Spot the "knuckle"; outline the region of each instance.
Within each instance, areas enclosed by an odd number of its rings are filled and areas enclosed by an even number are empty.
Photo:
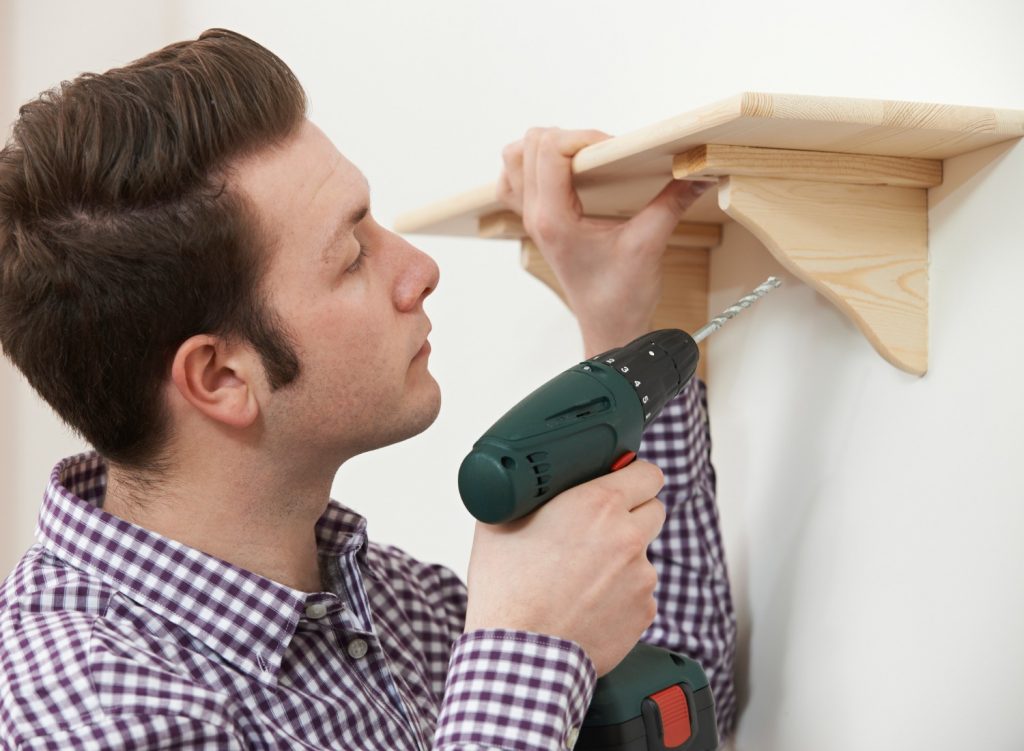
[[[656,464],[649,462],[644,462],[641,466],[644,468],[648,476],[644,479],[650,482],[652,486],[656,485],[659,489],[664,485],[665,477],[663,470]]]
[[[664,524],[667,518],[667,510],[665,505],[659,498],[655,497],[653,499],[657,517],[658,519],[658,528],[660,529]]]
[[[658,581],[658,574],[653,565],[646,565],[643,573],[642,580],[645,590],[648,594],[652,594],[656,589]]]
[[[510,180],[508,174],[503,172],[498,182],[498,188],[497,192],[499,200],[503,200],[511,198],[515,195],[515,193]]]
[[[647,541],[640,531],[634,528],[630,528],[622,531],[621,536],[621,545],[624,552],[631,558],[646,550],[647,545]]]
[[[648,625],[653,622],[657,614],[657,603],[653,597],[647,599],[644,610],[644,616]]]
[[[596,488],[594,493],[593,504],[595,511],[605,513],[613,511],[616,505],[615,490],[608,488]]]
[[[502,150],[502,157],[507,162],[513,162],[518,160],[522,155],[522,141],[516,141],[506,145]]]
[[[556,146],[558,143],[560,134],[560,130],[556,128],[544,128],[539,136],[541,146],[548,148]]]
[[[533,234],[535,239],[549,242],[557,239],[559,232],[558,223],[552,219],[550,215],[543,213],[534,217],[533,226]]]

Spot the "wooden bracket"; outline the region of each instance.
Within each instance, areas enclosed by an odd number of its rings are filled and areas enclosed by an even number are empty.
[[[709,145],[678,155],[674,161],[673,176],[684,179],[719,177],[719,208],[754,234],[785,268],[833,302],[861,331],[884,358],[898,368],[919,376],[926,372],[928,359],[928,278],[927,187],[941,183],[942,161],[935,160]]]
[[[886,360],[909,373],[924,375],[928,366],[928,263],[927,190],[942,183],[943,160],[1024,137],[1024,111],[933,103],[753,92],[741,93],[584,148],[572,158],[573,184],[587,215],[626,218],[637,214],[672,178],[714,180],[720,184],[716,202],[710,190],[686,210],[684,228],[696,222],[702,233],[733,220],[752,232],[788,270],[833,302],[860,330]],[[405,214],[396,224],[398,231],[434,234],[524,237],[526,233],[502,220],[499,184],[491,183]],[[671,305],[686,284],[667,275],[662,304]],[[668,325],[694,327],[684,313],[669,313],[662,318]],[[701,279],[693,287],[707,290],[706,265],[689,271]],[[528,270],[543,277],[528,246],[523,253]],[[700,321],[718,311],[701,311]],[[675,248],[665,258],[677,258]]]

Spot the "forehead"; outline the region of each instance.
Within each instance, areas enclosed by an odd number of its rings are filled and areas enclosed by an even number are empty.
[[[367,202],[368,188],[364,175],[342,155],[326,135],[307,119],[289,140],[280,145],[259,152],[233,166],[231,170],[231,183],[249,198],[260,215],[261,223],[275,245],[296,242],[313,244],[336,225],[339,220]]]

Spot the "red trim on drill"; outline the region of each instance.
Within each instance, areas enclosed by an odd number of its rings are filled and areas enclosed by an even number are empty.
[[[631,451],[625,453],[615,461],[611,467],[611,471],[616,471],[630,464],[636,458],[636,453]]]
[[[663,732],[663,743],[666,748],[673,748],[679,746],[688,740],[691,735],[691,728],[690,719],[686,697],[680,686],[674,685],[650,696],[659,707]]]

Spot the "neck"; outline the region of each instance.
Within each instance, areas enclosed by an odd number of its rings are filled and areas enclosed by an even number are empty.
[[[198,456],[156,479],[140,477],[116,465],[110,465],[104,510],[142,527],[300,591],[322,590],[314,528],[328,503],[333,471],[314,478],[307,470],[301,479],[282,469],[282,464],[263,457],[234,456],[229,459],[222,455],[214,459]]]

